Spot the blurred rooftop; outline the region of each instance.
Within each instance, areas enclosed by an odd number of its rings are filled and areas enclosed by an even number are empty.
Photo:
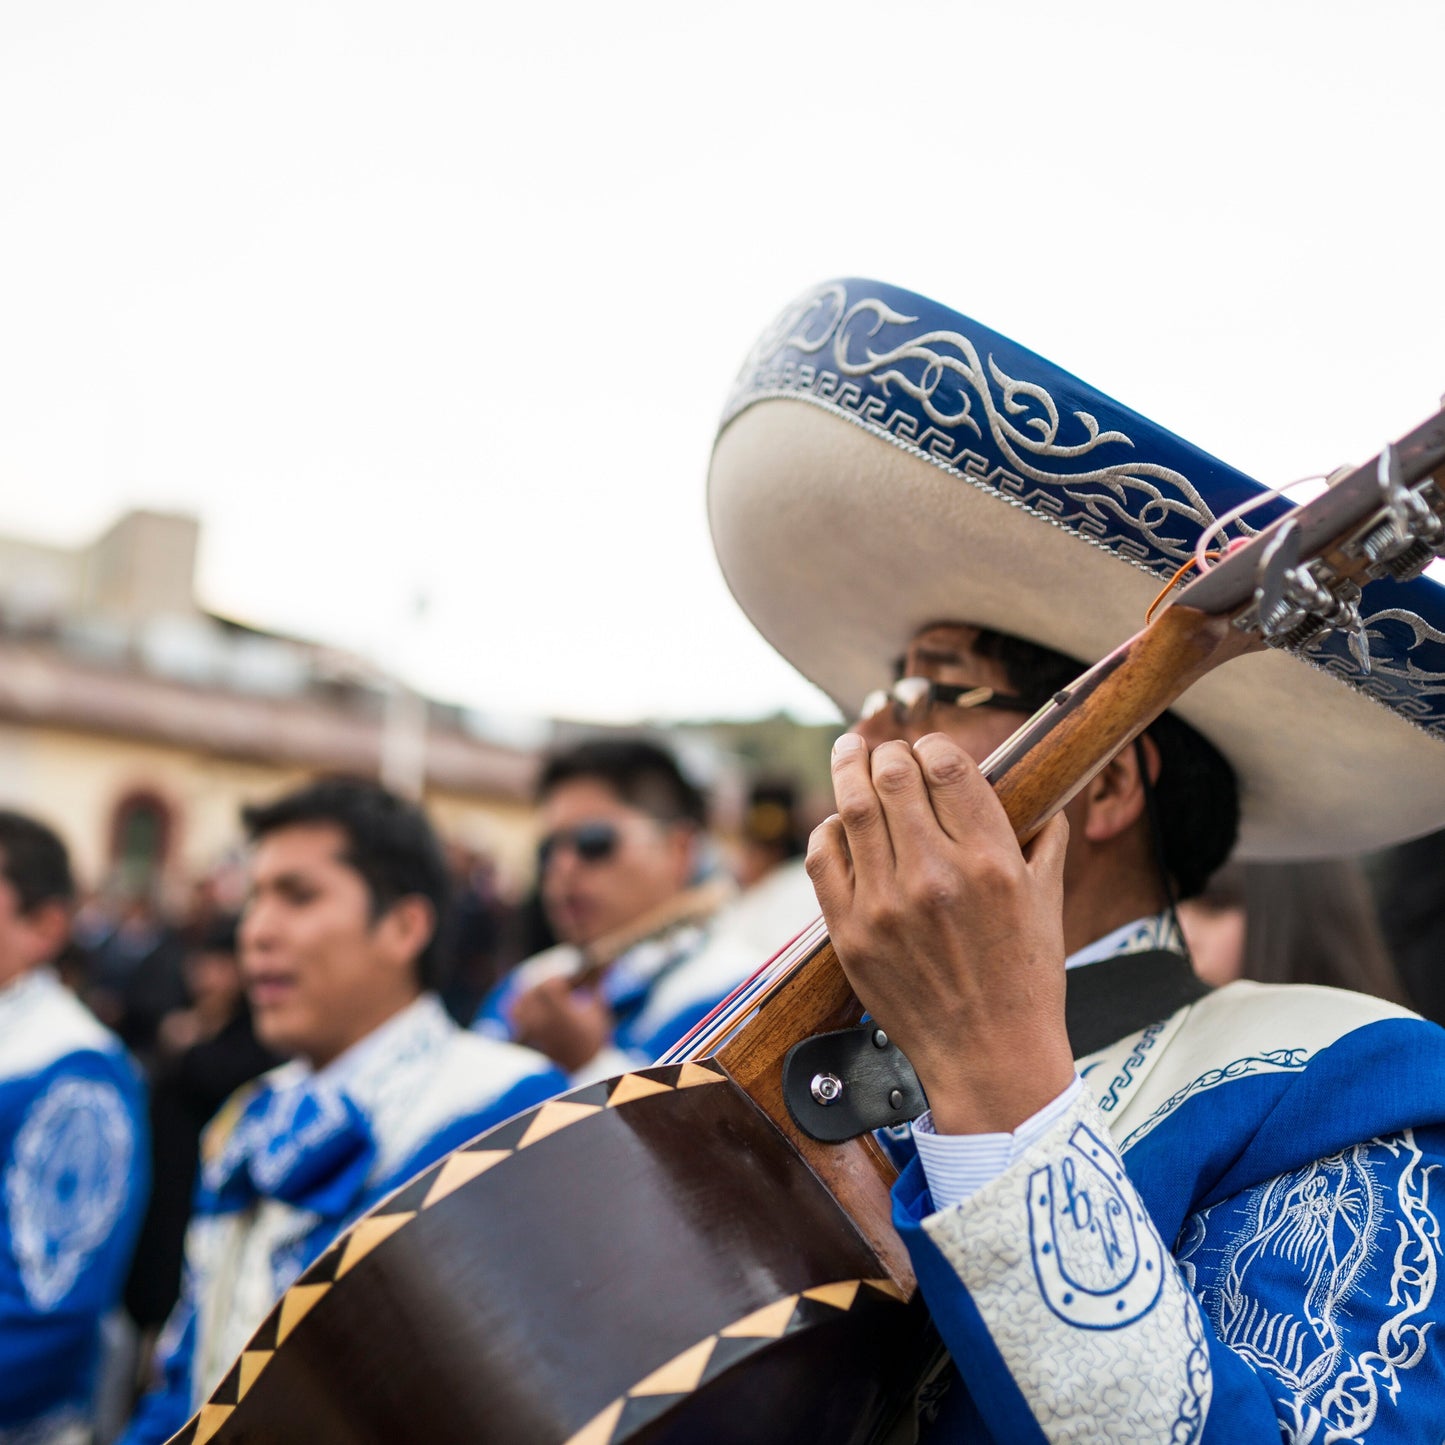
[[[116,734],[220,754],[313,768],[377,773],[403,686],[367,659],[330,646],[266,631],[210,612],[198,603],[194,583],[200,524],[188,515],[141,510],[127,513],[93,542],[72,550],[0,535],[0,719]],[[407,695],[425,737],[426,783],[453,790],[525,798],[530,790],[537,748],[487,736],[488,720],[465,707]]]

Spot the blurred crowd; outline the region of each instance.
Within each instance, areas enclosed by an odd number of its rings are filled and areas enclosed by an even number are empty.
[[[382,1192],[488,1125],[597,1071],[646,1061],[670,1039],[630,1040],[626,1024],[698,952],[711,959],[688,994],[689,1018],[707,1008],[812,914],[812,897],[796,868],[782,919],[759,905],[768,873],[802,853],[804,830],[790,785],[763,781],[737,834],[724,843],[709,829],[707,800],[662,748],[622,738],[579,747],[552,761],[539,793],[539,869],[530,893],[507,895],[488,856],[435,835],[422,811],[365,780],[329,779],[245,815],[251,854],[193,882],[178,912],[144,891],[78,893],[63,841],[37,819],[1,812],[0,929],[0,1167],[4,1172],[0,1270],[0,1307],[0,1445],[167,1439],[216,1382],[197,1362],[233,1352],[299,1270]],[[197,1242],[224,1221],[243,1251],[262,1241],[252,1279],[225,1294],[197,1256]],[[583,1058],[563,1039],[570,1020],[580,1014],[607,1020]],[[277,1158],[300,1151],[303,1184],[270,1178]],[[705,948],[722,913],[737,917],[730,948]],[[219,1342],[202,1339],[206,1314],[224,1319]],[[23,1034],[37,1042],[29,1052],[10,1046]],[[39,1342],[33,1373],[18,1368]],[[574,827],[558,826],[559,798]]]
[[[156,892],[87,892],[76,905],[68,944],[57,965],[62,978],[103,1024],[117,1035],[147,1074],[163,1068],[191,1043],[218,1031],[233,1012],[243,1020],[248,1015],[235,962],[235,930],[247,886],[244,869],[229,859],[212,872],[193,881],[180,908],[167,908]],[[534,893],[517,895],[500,888],[496,863],[487,853],[447,840],[444,845],[450,880],[446,980],[441,993],[453,1017],[467,1022],[490,987],[521,959],[555,941]],[[232,958],[231,971],[206,970],[219,954]]]
[[[8,1214],[0,1245],[0,1445],[163,1440],[196,1408],[272,1301],[371,1201],[481,1128],[565,1088],[648,1064],[678,1040],[817,912],[801,863],[809,821],[788,781],[759,779],[738,832],[724,841],[709,828],[708,800],[665,749],[631,739],[597,739],[549,759],[537,791],[538,872],[530,895],[506,896],[486,855],[437,840],[421,811],[366,781],[327,779],[246,815],[249,856],[193,883],[184,912],[171,916],[145,894],[74,896],[62,843],[32,819],[0,813],[0,1152]],[[1366,861],[1229,865],[1201,898],[1178,906],[1196,968],[1212,985],[1249,978],[1360,989],[1445,1018],[1445,1000],[1431,967],[1445,936],[1445,834]],[[207,1262],[221,1231],[254,1277],[219,1281]],[[34,1371],[17,1369],[40,1342]]]

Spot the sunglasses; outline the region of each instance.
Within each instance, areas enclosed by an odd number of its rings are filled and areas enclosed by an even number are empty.
[[[537,850],[537,864],[539,872],[545,869],[551,857],[560,849],[569,849],[582,862],[592,864],[604,862],[615,853],[621,839],[621,832],[617,824],[609,821],[595,821],[581,824],[569,829],[561,829],[547,835],[539,842]]]
[[[986,686],[952,685],[921,677],[904,677],[886,689],[875,689],[864,698],[859,711],[859,721],[868,721],[892,705],[898,724],[920,720],[935,705],[942,704],[964,709],[987,707],[1030,713],[1035,710],[1027,700],[1015,695],[1004,694]]]

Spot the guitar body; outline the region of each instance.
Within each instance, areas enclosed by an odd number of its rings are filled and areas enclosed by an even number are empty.
[[[643,1071],[575,1091],[482,1135],[392,1195],[338,1240],[288,1291],[179,1442],[305,1442],[566,1445],[827,1442],[855,1445],[878,1439],[915,1394],[937,1351],[920,1299],[906,1300],[873,1249],[786,1139],[716,1063],[687,1063]]]

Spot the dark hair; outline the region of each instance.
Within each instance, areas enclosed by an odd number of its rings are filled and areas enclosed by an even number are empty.
[[[1440,880],[1445,877],[1445,831],[1438,831],[1369,856],[1365,864],[1372,886],[1379,920],[1390,954],[1396,963],[1416,1008],[1436,1023],[1445,1022],[1445,971],[1438,966],[1445,951],[1445,891]]]
[[[594,779],[607,785],[622,801],[664,823],[685,822],[703,826],[706,819],[706,801],[701,791],[684,776],[671,753],[652,743],[636,738],[605,738],[586,741],[550,755],[544,766],[535,792],[539,803],[564,783],[577,779]]]
[[[0,810],[0,871],[16,891],[21,914],[30,914],[39,906],[54,901],[69,904],[75,896],[75,885],[66,848],[58,835],[47,826],[28,816],[14,811]]]
[[[1159,778],[1154,786],[1162,855],[1179,901],[1197,895],[1228,857],[1237,839],[1239,818],[1238,783],[1232,767],[1212,743],[1179,716],[1167,711],[1145,730],[1160,754]],[[1030,709],[1039,707],[1086,670],[1085,664],[1037,644],[997,632],[980,629],[971,649],[979,656],[998,663]]]
[[[369,893],[373,921],[406,896],[421,896],[431,904],[437,921],[431,937],[417,961],[419,983],[426,989],[440,985],[451,884],[443,850],[423,810],[369,779],[327,776],[268,804],[243,808],[242,820],[253,842],[277,831],[297,825],[330,824],[340,829],[348,839],[343,861],[360,875]]]
[[[238,919],[234,914],[225,913],[210,920],[196,934],[191,951],[198,953],[214,953],[234,955],[238,953]]]
[[[1256,862],[1232,864],[1221,870],[1200,896],[1200,905],[1215,912],[1240,907],[1246,920],[1241,974],[1243,978],[1266,983],[1306,983],[1348,989],[1413,1007],[1413,1001],[1389,954],[1364,869],[1352,858],[1297,862]]]

